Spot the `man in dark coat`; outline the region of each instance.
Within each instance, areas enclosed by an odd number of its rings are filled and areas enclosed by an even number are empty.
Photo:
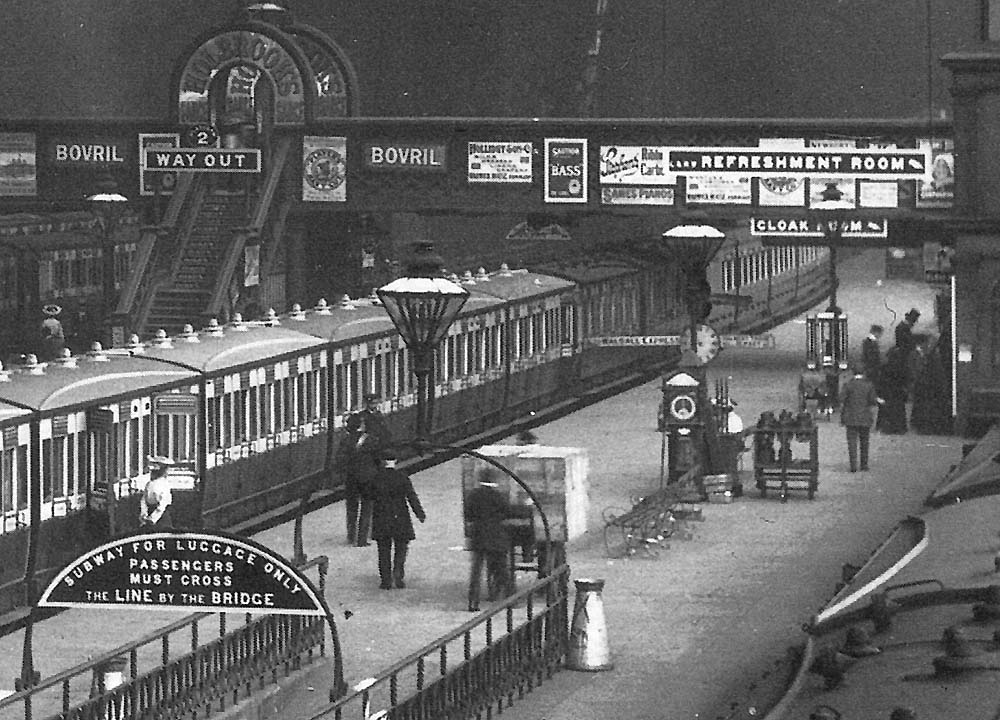
[[[345,425],[345,432],[336,456],[336,464],[345,477],[345,502],[348,543],[355,544],[360,547],[367,546],[372,514],[371,485],[372,479],[380,467],[379,452],[391,443],[391,436],[384,417],[378,409],[378,395],[366,394],[364,398],[365,406],[362,410],[349,416]]]
[[[373,478],[371,493],[373,502],[372,535],[378,546],[378,564],[381,589],[390,590],[394,583],[396,588],[405,588],[405,565],[409,542],[416,539],[410,515],[410,508],[422,524],[427,518],[408,475],[396,467],[397,457],[389,449],[381,451],[382,465]]]
[[[530,508],[519,508],[512,505],[507,497],[501,493],[489,470],[483,470],[476,487],[465,497],[464,518],[469,525],[469,544],[473,554],[471,563],[468,593],[468,609],[472,612],[479,611],[481,577],[485,562],[487,575],[488,600],[492,602],[512,592],[512,580],[510,576],[508,554],[513,547],[509,530],[505,520],[530,516]]]
[[[853,376],[841,390],[841,423],[846,429],[850,472],[856,472],[858,468],[858,460],[860,459],[860,469],[866,472],[869,468],[869,452],[870,430],[874,420],[874,410],[880,402],[873,384],[864,374],[860,367],[856,367],[853,372]],[[860,443],[860,458],[858,452]]]
[[[882,364],[882,360],[880,346],[880,340],[884,332],[884,328],[881,325],[875,324],[870,327],[869,333],[862,342],[862,368],[865,375],[872,383],[878,384],[878,374]]]

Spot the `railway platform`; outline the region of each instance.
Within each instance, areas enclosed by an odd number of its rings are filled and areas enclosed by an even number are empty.
[[[655,427],[661,388],[656,380],[534,429],[542,445],[587,448],[590,463],[588,532],[566,546],[572,578],[604,578],[603,599],[614,669],[602,672],[561,671],[503,713],[511,717],[538,720],[585,720],[612,717],[663,719],[730,717],[748,687],[776,680],[775,662],[801,637],[800,627],[833,593],[844,562],[861,562],[904,515],[914,512],[961,454],[962,437],[916,435],[872,435],[871,472],[849,474],[844,433],[837,421],[818,420],[820,484],[814,500],[793,493],[785,503],[770,495],[760,498],[753,486],[751,458],[744,455],[742,472],[745,494],[730,504],[706,504],[691,540],[672,540],[670,547],[654,557],[608,558],[602,535],[602,512],[660,486],[661,438]],[[463,541],[460,462],[453,461],[413,474],[414,484],[428,515],[409,551],[406,590],[379,590],[375,545],[361,549],[347,544],[343,506],[338,503],[309,514],[302,525],[305,554],[330,558],[325,597],[334,612],[348,685],[354,685],[469,620],[466,604],[468,560]],[[804,353],[805,321],[797,317],[773,330],[773,348],[726,348],[708,368],[709,383],[725,377],[747,427],[765,410],[794,409]],[[36,625],[33,642],[35,665],[44,678],[175,620],[175,613],[69,610]],[[933,290],[919,283],[884,279],[880,251],[869,251],[847,261],[841,269],[840,304],[850,317],[853,355],[870,323],[893,324],[884,306],[921,309],[923,318],[933,318]],[[24,631],[0,637],[0,689],[10,690],[20,673]],[[308,717],[328,701],[322,675],[313,675],[312,685],[300,687],[281,717]],[[293,554],[293,525],[286,522],[253,537],[286,558]],[[49,717],[44,708],[35,707],[34,717]]]

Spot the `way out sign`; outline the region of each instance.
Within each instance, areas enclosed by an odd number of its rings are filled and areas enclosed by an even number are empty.
[[[142,168],[146,171],[171,172],[183,171],[255,173],[261,173],[261,151],[257,149],[180,148],[147,147],[144,151]]]
[[[155,533],[131,535],[100,546],[79,557],[58,573],[41,595],[38,607],[160,609],[188,612],[247,612],[292,615],[326,615],[323,601],[306,577],[285,560],[258,543],[229,534],[214,533]]]

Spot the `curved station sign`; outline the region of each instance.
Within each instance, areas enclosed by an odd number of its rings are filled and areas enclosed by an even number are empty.
[[[246,539],[219,533],[192,532],[137,534],[118,539],[94,549],[79,557],[58,573],[41,596],[37,607],[164,609],[188,612],[252,612],[293,615],[325,615],[324,603],[309,581],[285,560],[259,544]]]

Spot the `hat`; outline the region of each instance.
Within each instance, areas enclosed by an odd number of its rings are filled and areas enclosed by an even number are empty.
[[[55,304],[47,304],[43,306],[42,311],[45,315],[51,316],[55,316],[61,313],[62,309],[59,305]]]
[[[365,393],[363,396],[363,401],[368,402],[375,401],[379,399],[378,395],[374,393]]]
[[[915,308],[911,308],[905,315],[906,318],[911,318],[916,319],[921,315],[920,311]]]

